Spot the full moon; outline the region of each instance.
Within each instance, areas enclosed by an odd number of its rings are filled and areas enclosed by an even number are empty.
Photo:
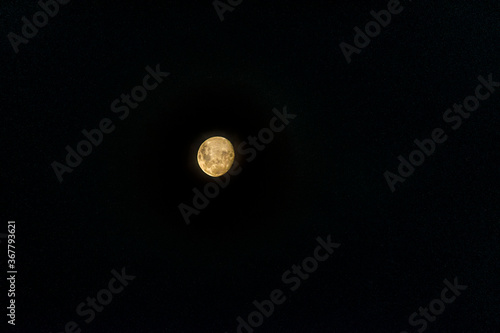
[[[217,136],[208,139],[202,143],[198,151],[197,158],[200,168],[208,175],[212,177],[218,177],[224,175],[231,167],[234,161],[234,156],[235,156],[233,147],[230,141],[223,137]]]

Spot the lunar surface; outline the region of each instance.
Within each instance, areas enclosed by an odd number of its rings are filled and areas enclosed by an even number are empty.
[[[199,166],[208,176],[217,177],[224,175],[231,167],[234,161],[234,156],[235,156],[233,147],[230,141],[223,137],[217,136],[208,139],[202,143],[198,151],[197,157]]]

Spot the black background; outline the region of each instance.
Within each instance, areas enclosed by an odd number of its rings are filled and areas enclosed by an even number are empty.
[[[362,28],[371,19],[370,10],[386,9],[386,1],[268,1],[246,0],[220,21],[210,1],[71,1],[16,55],[6,37],[9,32],[21,33],[21,18],[40,10],[34,1],[5,1],[0,5],[2,62],[1,122],[2,233],[6,233],[8,220],[17,220],[17,325],[12,332],[61,332],[68,321],[77,321],[84,332],[236,332],[236,318],[253,312],[252,300],[265,300],[273,289],[284,289],[287,299],[255,332],[398,332],[409,329],[408,316],[439,296],[445,279],[457,278],[469,288],[428,327],[426,332],[492,332],[500,330],[498,176],[500,90],[494,94],[455,132],[441,120],[445,110],[474,92],[479,74],[500,81],[499,62],[500,10],[497,1],[403,1],[404,10],[348,65],[339,47],[339,42],[353,43],[355,25]],[[187,226],[177,208],[181,202],[190,204],[193,187],[202,188],[209,179],[197,170],[192,152],[209,134],[225,135],[236,145],[270,124],[273,108],[284,109],[298,116],[250,163],[241,162],[243,171]],[[415,147],[412,140],[428,138],[435,127],[444,128],[449,139],[392,194],[382,174],[386,171],[397,172],[397,155],[407,156]],[[81,130],[96,128],[103,117],[112,119],[117,128],[60,184],[51,167],[53,160],[64,162],[66,144],[74,147],[83,138]],[[294,293],[281,282],[282,273],[313,253],[316,237],[329,235],[342,246]],[[146,66],[157,66],[171,75],[123,122],[109,109],[112,101],[142,82]],[[112,270],[124,268],[136,278],[88,325],[74,312],[77,305],[107,286]],[[6,263],[5,240],[0,261]],[[5,279],[0,294],[7,294]]]

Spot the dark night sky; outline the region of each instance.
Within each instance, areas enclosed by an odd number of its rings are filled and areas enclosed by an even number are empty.
[[[404,8],[348,65],[338,43],[353,44],[354,30],[372,20],[369,11],[387,9],[387,1],[244,1],[220,21],[210,1],[71,1],[15,55],[6,34],[21,33],[23,15],[30,19],[40,9],[36,2],[7,0],[0,4],[2,64],[2,122],[0,126],[2,208],[0,233],[7,233],[7,220],[16,220],[16,327],[8,326],[5,313],[2,320],[8,332],[62,332],[67,321],[76,321],[83,332],[236,332],[238,315],[246,318],[255,308],[251,302],[269,299],[272,290],[283,289],[286,299],[254,332],[417,332],[407,321],[411,314],[440,296],[444,278],[469,286],[424,331],[429,332],[494,332],[500,330],[498,163],[500,156],[500,87],[455,131],[442,119],[445,111],[474,93],[480,75],[500,81],[500,7],[497,1],[401,1]],[[285,108],[297,116],[251,163],[238,154],[243,171],[187,226],[178,210],[179,203],[191,204],[194,187],[201,189],[211,179],[201,174],[194,162],[196,148],[208,134],[224,135],[237,145],[269,125],[274,109]],[[74,148],[84,138],[80,131],[96,128],[103,117],[111,119],[116,128],[60,184],[50,164],[54,161],[65,162],[66,144]],[[442,128],[449,138],[392,193],[383,175],[386,170],[397,173],[399,154],[406,158],[416,147],[413,140],[429,139],[434,128]],[[143,82],[146,66],[157,67],[171,74],[123,121],[109,108],[114,100]],[[281,280],[283,273],[314,253],[317,236],[342,244],[295,292]],[[78,305],[108,286],[113,270],[122,270],[135,277],[89,325],[74,311]],[[1,275],[6,276],[6,242],[1,241]],[[1,283],[2,307],[7,306],[7,285]]]

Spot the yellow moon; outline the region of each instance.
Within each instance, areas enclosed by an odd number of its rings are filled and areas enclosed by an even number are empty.
[[[218,177],[224,175],[231,167],[234,161],[234,157],[235,155],[233,147],[230,141],[223,137],[219,136],[215,136],[204,141],[199,148],[197,156],[198,163],[203,172],[212,177]]]

